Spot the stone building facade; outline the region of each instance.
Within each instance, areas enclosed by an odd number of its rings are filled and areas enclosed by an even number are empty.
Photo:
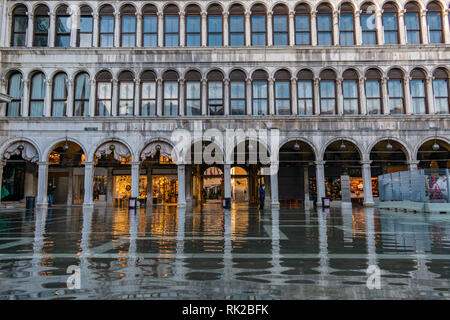
[[[266,185],[266,201],[273,206],[297,204],[308,206],[326,196],[339,201],[339,180],[342,175],[353,177],[352,196],[365,205],[373,205],[377,190],[376,176],[386,172],[423,168],[449,168],[450,132],[449,99],[450,53],[449,2],[443,0],[423,1],[220,1],[16,1],[2,0],[0,4],[0,53],[1,93],[9,95],[10,102],[0,103],[0,153],[3,157],[0,171],[10,196],[1,201],[21,201],[27,196],[36,196],[38,206],[46,207],[48,191],[65,204],[119,203],[130,196],[157,203],[176,203],[180,206],[208,199],[237,199],[238,185],[246,185],[243,200],[258,203],[259,186]],[[202,150],[213,144],[224,159],[213,164],[170,161],[170,151],[175,144],[169,139],[174,132],[186,130],[193,134],[199,128],[204,132],[213,130],[224,135],[227,129],[241,129],[245,132],[262,129],[279,132],[279,145],[272,145],[247,137],[228,146],[217,144],[211,135],[193,139],[191,153],[197,143]],[[233,160],[241,142],[247,155],[254,146],[279,155],[279,172],[263,177],[260,163],[235,164]]]

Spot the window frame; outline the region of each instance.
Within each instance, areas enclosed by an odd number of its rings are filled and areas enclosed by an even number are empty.
[[[7,103],[6,102],[6,107],[5,116],[8,117],[20,117],[22,114],[22,99],[24,86],[22,85],[24,84],[23,79],[23,75],[18,71],[16,71],[11,73],[8,77],[8,82],[7,91],[8,95],[12,97],[11,101]],[[16,75],[20,76],[19,77],[20,85],[20,90],[19,88],[20,94],[20,98],[15,98],[11,93],[11,78]],[[11,102],[12,103],[18,103],[18,115],[16,116],[12,116],[8,114],[9,112]]]
[[[92,90],[91,86],[90,77],[88,73],[84,72],[80,72],[75,76],[73,90],[74,88],[73,99],[73,112],[72,116],[87,116],[89,112],[90,95],[90,91]],[[87,98],[83,97],[85,98],[78,99],[76,95],[77,89],[77,81],[78,77],[83,76],[86,75],[88,80],[89,90],[89,94]],[[81,114],[82,115],[77,115],[76,108],[77,102],[79,102],[83,107]],[[86,104],[87,106],[87,111],[86,108]]]
[[[28,22],[28,17],[27,15],[28,11],[26,7],[24,5],[20,4],[14,8],[12,16],[11,33],[10,46],[13,47],[26,47],[27,45],[27,40]],[[19,32],[15,31],[16,22],[16,18],[23,18],[25,17],[26,22],[25,31],[21,31]],[[24,35],[24,41],[23,45],[14,45],[15,35]],[[25,13],[24,14],[20,13],[14,13],[19,9],[25,9]]]
[[[51,117],[59,117],[54,115],[55,109],[55,102],[64,103],[63,117],[67,116],[68,92],[69,91],[68,82],[68,77],[66,73],[61,72],[54,75],[52,81],[52,86],[51,107]],[[62,99],[55,99],[56,88],[55,83],[56,77],[60,75],[64,75],[64,98]]]
[[[70,28],[68,32],[58,32],[58,19],[61,18],[68,18],[70,22],[70,24],[72,23],[71,20],[72,19],[71,15],[67,13],[63,14],[58,14],[58,12],[61,8],[61,5],[57,10],[55,18],[55,27],[54,42],[54,46],[57,47],[62,47],[62,48],[71,46],[71,32]],[[62,36],[63,38],[64,36],[69,38],[69,42],[68,46],[58,46],[58,38]],[[66,9],[67,10],[68,10],[67,6]]]

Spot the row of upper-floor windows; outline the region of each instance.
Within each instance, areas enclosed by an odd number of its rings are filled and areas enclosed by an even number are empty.
[[[186,7],[185,12],[181,15],[177,6],[173,4],[166,6],[163,12],[159,14],[156,7],[150,4],[145,6],[138,15],[135,7],[129,4],[123,5],[118,13],[111,5],[103,5],[99,10],[99,15],[93,14],[92,9],[86,5],[82,6],[76,15],[74,9],[63,5],[56,10],[54,22],[52,22],[48,7],[42,4],[35,7],[33,14],[28,15],[26,6],[20,4],[13,9],[10,46],[63,47],[75,46],[82,47],[156,47],[160,46],[171,47],[185,46],[194,47],[203,45],[212,46],[223,46],[225,39],[228,46],[305,45],[333,45],[337,44],[347,46],[355,45],[440,43],[445,43],[449,28],[448,13],[438,2],[430,2],[424,12],[418,4],[412,1],[406,4],[403,13],[394,2],[387,2],[378,13],[370,2],[363,4],[357,14],[351,3],[343,3],[335,15],[330,4],[322,3],[313,13],[307,4],[298,4],[291,19],[287,6],[283,4],[276,5],[270,15],[263,4],[255,4],[247,14],[241,4],[233,4],[226,15],[219,4],[211,4],[204,15],[198,6],[193,4]],[[54,34],[50,34],[51,23],[55,24]],[[202,26],[206,30],[203,35]]]
[[[264,70],[256,70],[248,80],[243,71],[235,70],[230,73],[229,79],[225,79],[221,71],[216,70],[210,71],[205,79],[195,70],[188,71],[182,80],[175,70],[166,71],[159,80],[153,71],[144,71],[137,80],[130,71],[122,71],[115,81],[109,71],[100,71],[92,81],[86,72],[77,73],[72,83],[64,72],[59,72],[48,82],[42,72],[38,71],[32,73],[29,81],[23,81],[21,72],[15,71],[10,73],[8,79],[8,94],[14,99],[7,104],[6,113],[7,117],[26,116],[149,116],[242,115],[352,115],[365,114],[369,115],[388,114],[449,114],[449,71],[443,68],[436,68],[432,77],[427,77],[425,72],[419,68],[413,69],[407,77],[400,69],[392,68],[386,78],[375,68],[367,71],[364,77],[360,78],[355,70],[349,69],[344,72],[341,78],[337,78],[334,70],[326,69],[321,72],[319,78],[315,78],[311,70],[303,69],[292,79],[289,71],[283,69],[276,72],[272,80]]]

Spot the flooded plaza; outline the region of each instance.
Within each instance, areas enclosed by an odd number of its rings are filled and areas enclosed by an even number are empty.
[[[28,213],[23,209],[1,209],[0,214],[0,299],[241,299],[450,299],[450,217],[444,214],[406,213],[379,210],[375,208],[321,209],[306,211],[300,209],[260,210],[243,205],[233,204],[232,210],[225,210],[217,203],[208,203],[200,207],[156,206],[134,210],[102,207],[91,209],[79,207],[57,207]],[[367,269],[380,271],[379,288],[368,288],[367,282],[371,274]],[[69,277],[78,277],[77,281],[68,284]]]

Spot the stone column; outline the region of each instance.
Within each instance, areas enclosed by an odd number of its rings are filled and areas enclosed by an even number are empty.
[[[119,47],[121,46],[120,39],[121,29],[120,16],[120,12],[116,11],[115,13],[114,11],[114,16],[115,20],[114,25],[114,47]]]
[[[356,45],[362,45],[362,30],[360,16],[360,10],[356,10],[354,16],[354,23],[355,29],[354,27],[355,37],[355,41]]]
[[[374,206],[371,177],[371,167],[370,165],[372,161],[370,160],[363,160],[362,162],[361,160],[362,168],[363,189],[364,195],[364,206]]]
[[[118,107],[119,87],[118,83],[119,83],[117,79],[112,79],[112,91],[113,89],[112,96],[111,115],[113,116],[117,116],[118,114]]]
[[[34,21],[34,16],[32,12],[27,12],[28,19],[27,34],[27,47],[33,47]]]
[[[202,47],[206,47],[207,45],[207,13],[205,12],[201,12],[201,45]]]
[[[46,79],[45,81],[46,85],[46,89],[44,107],[44,115],[45,117],[49,117],[52,115],[51,112],[52,107],[51,109],[52,91],[52,79]]]
[[[206,79],[202,79],[201,82],[201,115],[206,115],[208,114],[207,107],[207,81]]]
[[[406,114],[412,114],[413,112],[411,102],[410,82],[410,78],[407,74],[404,78],[404,88],[405,98],[404,96],[405,104],[405,110]]]
[[[377,35],[377,44],[380,45],[384,45],[384,30],[382,22],[382,10],[377,10],[375,14],[376,33]]]
[[[229,16],[228,12],[223,12],[223,16],[222,14],[223,20],[223,43],[224,47],[228,47],[229,45]]]
[[[247,11],[245,13],[245,32],[246,46],[251,46],[251,12]]]
[[[399,43],[403,45],[406,44],[406,30],[404,20],[404,15],[405,11],[406,10],[402,9],[400,11],[399,9],[398,17]]]
[[[93,13],[93,47],[98,47],[99,45],[99,16],[97,13]]]
[[[70,206],[73,204],[73,167],[69,167],[68,170],[68,176],[67,201],[67,205]]]
[[[317,201],[316,203],[318,207],[322,207],[322,197],[326,196],[325,188],[325,184],[324,179],[325,181],[324,172],[324,167],[325,161],[321,160],[322,161],[315,161],[316,167],[316,183],[317,197]]]
[[[337,11],[334,11],[332,16],[333,30],[333,43],[334,45],[338,45],[340,44],[339,39],[339,11],[335,10]]]
[[[309,185],[309,173],[308,166],[307,164],[304,168],[304,206],[305,210],[309,210],[311,208],[310,204]]]
[[[112,168],[110,167],[108,168],[107,169],[107,192],[105,201],[107,206],[109,206],[113,205],[113,179]]]
[[[71,26],[70,43],[70,47],[76,47],[77,45],[77,30],[79,29],[80,21],[80,17],[77,11],[76,10],[72,10],[71,18]]]
[[[89,110],[88,115],[91,117],[95,116],[96,108],[96,80],[94,79],[90,79],[90,91]]]
[[[180,207],[186,207],[185,194],[185,165],[183,164],[179,164],[177,165],[178,175],[178,202],[177,206]]]
[[[428,75],[425,82],[426,84],[426,94],[428,110],[428,114],[434,114],[436,113],[434,101],[434,96],[432,82],[433,84],[433,78],[435,77],[428,77]]]
[[[336,114],[341,115],[343,115],[343,101],[342,82],[342,78],[337,78],[336,81],[336,88],[337,100],[336,98],[337,103],[337,107]]]
[[[179,32],[179,41],[180,47],[184,47],[185,45],[185,34],[186,30],[185,23],[185,14],[184,12],[180,12],[179,15],[180,19]]]
[[[12,41],[11,37],[13,21],[12,15],[12,11],[11,11],[7,13],[7,20],[5,21],[3,21],[3,25],[2,30],[6,30],[4,31],[4,35],[2,38],[1,37],[3,46],[6,47],[11,46]],[[26,38],[25,41],[24,45],[26,45]]]
[[[157,42],[158,40],[158,47],[163,47],[164,45],[164,25],[163,16],[164,18],[163,12],[157,12],[158,28],[158,37]]]
[[[443,11],[442,19],[443,31],[443,42],[447,44],[449,44],[450,42],[450,33],[449,20],[448,13],[449,13],[448,9],[447,9]]]
[[[427,17],[426,14],[427,10],[425,9],[420,11],[420,24],[421,32],[422,44],[429,44],[428,33]]]
[[[135,14],[136,18],[136,47],[142,47],[142,28],[143,30],[142,23],[142,15],[140,12],[136,12]]]
[[[45,208],[48,207],[47,189],[48,181],[48,163],[46,162],[38,162],[38,184],[37,197],[36,206],[41,208]]]
[[[138,161],[132,161],[134,162],[130,162],[131,166],[131,197],[134,198],[138,198],[139,196],[139,179],[140,173],[139,175],[140,162]]]
[[[223,81],[224,85],[224,115],[229,115],[230,113],[230,95],[229,97],[230,91],[229,87],[230,83],[230,80],[227,78],[226,77]]]
[[[271,187],[270,185],[271,191],[271,198],[272,204],[271,202],[272,208],[279,208],[280,204],[279,205],[278,190],[278,173],[276,173],[270,175],[270,181]]]
[[[320,115],[321,111],[320,104],[320,78],[314,78],[314,114],[316,115]]]
[[[67,82],[68,88],[67,105],[66,116],[70,117],[73,116],[74,98],[74,91],[73,80],[69,79],[68,80]]]
[[[312,46],[316,46],[317,44],[317,22],[316,15],[317,11],[312,11],[311,14],[311,44]]]
[[[418,165],[420,161],[416,160],[410,160],[412,161],[408,161],[409,169],[409,171],[417,171],[418,169]]]
[[[386,115],[390,114],[389,98],[388,91],[387,83],[388,79],[387,77],[383,77],[381,80],[381,92],[383,108],[383,113]]]
[[[150,168],[148,168],[147,171],[147,207],[151,206],[153,203],[153,196],[152,179],[152,172]]]
[[[365,87],[364,89],[366,78],[364,77],[360,77],[359,80],[359,92],[360,110],[361,108],[360,112],[362,115],[366,115],[367,113],[366,96],[365,91]]]
[[[274,98],[274,80],[273,78],[269,78],[268,81],[268,97],[269,101],[268,102],[269,110],[268,110],[270,115],[274,115],[276,114]]]
[[[84,207],[88,207],[93,206],[93,175],[95,162],[86,162],[84,163],[85,167],[84,186],[84,201],[83,205]]]
[[[185,80],[183,79],[179,79],[179,112],[180,116],[184,116],[185,114]]]
[[[253,114],[252,101],[252,81],[251,79],[247,79],[246,82],[246,99],[247,115],[251,115]]]
[[[162,116],[162,112],[163,96],[163,84],[162,79],[158,78],[157,81],[157,116]]]
[[[134,81],[135,85],[135,89],[134,110],[134,114],[135,116],[139,116],[142,114],[140,114],[141,90],[141,80],[139,79],[135,79]]]
[[[48,46],[51,47],[55,47],[56,26],[56,19],[54,11],[49,13],[50,19],[50,23],[48,37]]]
[[[295,19],[294,21],[295,16],[295,12],[291,11],[289,13],[289,44],[290,46],[294,46],[295,44]]]
[[[5,165],[6,167],[6,162],[1,161],[0,164],[0,190],[1,190],[3,186],[2,187],[3,177],[3,169]],[[1,202],[1,196],[0,198],[0,204]]]
[[[273,13],[269,11],[268,13],[267,11],[267,38],[266,45],[269,46],[273,46],[273,30],[272,15]]]
[[[23,83],[23,90],[21,111],[21,115],[22,117],[26,117],[29,116],[29,98],[30,92],[29,90],[30,80],[26,79],[22,79]]]
[[[298,100],[297,89],[297,80],[294,76],[292,79],[291,77],[291,108],[293,116],[298,114],[298,105],[297,98]]]
[[[224,164],[224,197],[227,203],[229,202],[231,206],[231,195],[232,197],[231,190],[231,165],[229,164]]]

